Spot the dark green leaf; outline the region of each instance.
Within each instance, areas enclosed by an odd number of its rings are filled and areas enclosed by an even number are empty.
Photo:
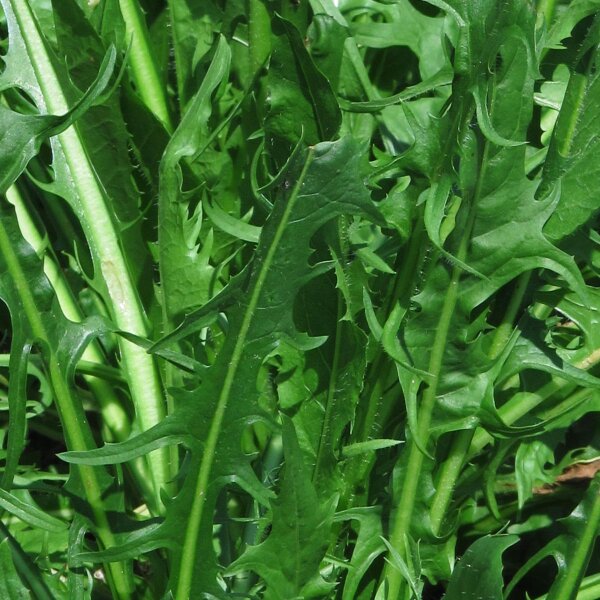
[[[505,536],[486,536],[473,543],[467,550],[456,566],[448,586],[444,600],[503,600],[502,555],[505,550],[516,543],[519,538],[513,534]]]
[[[276,35],[267,82],[268,91],[267,112],[265,127],[268,135],[278,137],[294,145],[302,135],[309,145],[333,139],[339,130],[341,119],[340,110],[330,84],[317,68],[305,47],[300,34],[292,23],[281,17],[277,17],[273,21]],[[292,70],[289,65],[294,65]]]

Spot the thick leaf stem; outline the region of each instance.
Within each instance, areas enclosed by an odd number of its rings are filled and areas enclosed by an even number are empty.
[[[471,234],[475,221],[477,200],[481,192],[482,180],[480,175],[476,188],[471,199],[467,220],[456,254],[457,263],[453,266],[438,321],[427,370],[432,380],[424,390],[418,416],[417,430],[414,434],[426,448],[430,437],[429,429],[435,404],[439,381],[442,374],[443,361],[453,316],[458,300],[460,280],[464,270],[459,265],[465,263],[470,243]],[[408,454],[405,474],[400,499],[392,514],[392,528],[390,536],[390,545],[402,554],[405,547],[405,541],[409,535],[422,468],[425,457],[421,449],[414,439],[409,439],[405,450]],[[405,582],[402,573],[388,562],[384,568],[383,577],[387,584],[389,600],[399,600],[403,595],[403,586]],[[452,130],[460,131],[467,124],[471,114],[471,107],[465,106],[461,103],[457,109]],[[487,145],[482,159],[485,160]]]
[[[434,535],[439,535],[443,520],[450,504],[456,483],[464,464],[472,442],[474,434],[474,430],[464,430],[455,434],[447,456],[442,464],[436,486],[436,490],[430,512],[431,524]],[[492,359],[496,358],[502,351],[511,335],[516,317],[520,308],[531,277],[530,273],[525,273],[519,277],[505,314],[501,323],[496,330],[488,355]]]
[[[104,370],[109,371],[97,340],[93,340],[83,351],[78,368],[100,407],[104,424],[107,430],[104,435],[105,441],[123,441],[129,436],[131,428],[130,419],[115,391],[114,385],[102,375]],[[71,290],[56,261],[47,250],[45,241],[37,228],[21,195],[16,186],[12,186],[7,190],[6,198],[14,206],[19,227],[24,238],[43,261],[43,270],[53,288],[62,311],[66,318],[74,322],[81,322],[83,317]],[[152,495],[151,479],[146,462],[142,459],[131,461],[130,467],[137,484],[147,498]]]
[[[431,353],[428,370],[432,377],[431,382],[424,392],[419,413],[418,430],[415,434],[425,443],[429,438],[429,428],[436,399],[438,385],[441,374],[443,359],[453,315],[458,298],[459,283],[463,270],[454,265],[440,315]],[[407,448],[408,456],[407,466],[400,500],[394,511],[393,526],[389,544],[396,549],[403,549],[405,538],[409,533],[422,466],[425,456],[414,441],[410,441]],[[388,563],[385,568],[384,575],[388,585],[388,599],[393,600],[400,598],[401,584],[403,580],[401,572]],[[462,239],[457,257],[460,261],[464,261],[470,237],[470,232],[474,219],[474,211],[471,211],[470,222]]]
[[[97,178],[95,170],[76,127],[71,127],[57,137],[63,151],[77,194],[78,211],[81,216],[81,223],[97,267],[100,271],[107,289],[111,312],[116,324],[120,329],[145,337],[147,333],[143,311],[119,242],[119,238],[109,211],[102,185]],[[162,420],[165,413],[164,402],[153,360],[143,349],[129,342],[120,340],[124,368],[141,430],[147,430]],[[7,0],[14,13],[48,111],[57,114],[67,112],[69,107],[43,38],[27,0]],[[148,457],[155,490],[155,504],[159,505],[159,489],[172,477],[166,448],[152,453]]]
[[[554,16],[556,8],[556,0],[538,0],[537,13],[543,15],[546,26],[549,28],[552,23]]]
[[[260,268],[251,293],[224,381],[218,399],[208,435],[205,441],[191,508],[182,546],[182,555],[177,581],[175,600],[189,600],[196,558],[198,539],[209,489],[208,489],[218,441],[231,392],[243,354],[246,339],[272,263],[301,190],[305,178],[313,158],[314,150],[310,148],[304,166],[289,198],[264,260]]]
[[[174,129],[168,106],[166,94],[159,75],[151,45],[148,31],[142,11],[137,0],[119,0],[120,9],[125,23],[128,40],[131,44],[129,62],[134,81],[138,92],[144,103],[163,124],[170,133]]]
[[[7,191],[6,195],[7,199],[14,207],[21,232],[24,238],[43,261],[44,273],[52,285],[63,314],[71,321],[79,323],[82,319],[82,315],[64,278],[56,262],[46,251],[46,244],[31,217],[20,193],[16,186],[12,186]],[[108,429],[117,441],[123,441],[129,435],[130,429],[129,417],[114,392],[113,386],[103,379],[88,375],[83,376],[101,406],[103,419]],[[103,365],[105,361],[98,345],[95,341],[86,346],[81,358],[93,364]]]
[[[255,73],[263,66],[271,51],[271,27],[270,16],[263,0],[247,0],[248,25],[251,72]]]

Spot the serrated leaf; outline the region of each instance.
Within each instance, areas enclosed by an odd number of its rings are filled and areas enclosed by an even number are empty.
[[[0,193],[4,194],[8,188],[24,170],[31,159],[38,154],[42,142],[49,137],[59,134],[70,126],[90,108],[106,88],[113,73],[116,57],[116,49],[112,46],[106,54],[96,78],[88,90],[72,109],[64,115],[60,116],[44,115],[30,115],[20,114],[11,110],[0,104],[0,138],[3,143],[11,147],[13,151],[1,153],[0,161]],[[0,79],[0,90],[8,88],[8,82],[3,84]]]
[[[160,164],[159,217],[159,258],[161,274],[161,283],[167,314],[170,319],[193,307],[207,302],[214,268],[209,264],[207,256],[198,250],[201,212],[188,216],[187,202],[182,202],[182,172],[180,163],[185,159],[194,156],[202,147],[206,133],[206,125],[212,111],[212,95],[229,72],[231,52],[224,37],[220,37],[209,69],[198,91],[190,102],[187,112],[167,145]],[[198,224],[193,223],[195,234],[191,240],[186,233],[186,228],[191,220]]]
[[[331,501],[324,504],[318,499],[316,491],[310,480],[310,475],[304,464],[293,425],[287,418],[283,420],[283,436],[285,463],[286,468],[280,493],[277,500],[272,501],[272,530],[263,544],[249,548],[227,571],[231,575],[247,569],[259,573],[266,583],[265,600],[289,598],[319,598],[332,587],[318,576],[318,567],[325,554],[328,542],[326,533],[331,526],[335,506]]]
[[[548,156],[545,162],[538,196],[542,197],[556,187],[560,190],[560,198],[555,210],[544,227],[544,234],[555,243],[559,242],[593,219],[598,212],[598,204],[589,193],[591,182],[596,180],[600,171],[597,147],[598,140],[595,125],[600,115],[600,75],[596,73],[588,77],[572,72],[551,141]]]
[[[222,593],[215,580],[217,569],[211,539],[213,523],[212,508],[223,481],[234,481],[261,502],[266,502],[270,495],[258,481],[250,466],[250,457],[243,453],[238,441],[249,423],[268,417],[257,407],[256,376],[263,360],[274,351],[282,337],[309,348],[295,329],[292,317],[294,299],[300,287],[315,275],[307,262],[311,254],[310,239],[319,228],[339,214],[364,214],[376,220],[380,219],[358,174],[358,156],[355,143],[348,137],[337,142],[320,144],[308,150],[303,163],[295,165],[295,184],[289,193],[278,199],[272,215],[264,226],[249,274],[240,281],[245,292],[235,297],[234,304],[225,309],[229,323],[227,338],[214,363],[205,373],[200,389],[176,392],[178,409],[157,427],[121,446],[113,446],[109,457],[102,448],[96,452],[62,455],[71,462],[119,462],[145,452],[148,444],[159,443],[168,436],[184,439],[192,454],[189,470],[181,492],[170,504],[164,523],[153,533],[142,538],[137,546],[139,551],[166,545],[175,549],[172,589],[192,584],[218,596]],[[198,530],[190,530],[182,548],[181,533],[186,527],[191,510],[196,513]],[[193,325],[177,331],[180,338],[195,329]],[[269,321],[254,319],[255,315],[269,313]],[[210,400],[198,406],[196,399],[199,395]],[[119,450],[130,449],[125,456],[119,456]],[[196,490],[198,484],[203,488],[199,496]]]

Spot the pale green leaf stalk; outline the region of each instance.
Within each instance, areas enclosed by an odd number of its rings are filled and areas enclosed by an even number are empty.
[[[249,17],[249,37],[251,64],[252,72],[257,72],[265,62],[271,51],[270,32],[270,20],[268,12],[264,3],[260,0],[247,0],[247,9]]]
[[[6,198],[15,208],[15,212],[21,232],[24,238],[43,261],[43,270],[53,288],[62,311],[66,318],[74,322],[81,322],[83,317],[70,289],[56,261],[46,250],[46,242],[37,228],[17,187],[12,185],[6,192]],[[115,391],[113,385],[104,378],[89,373],[82,375],[99,404],[107,431],[105,437],[109,441],[124,441],[132,431],[130,419]],[[153,495],[149,484],[151,480],[145,460],[138,459],[131,462],[131,468],[141,489],[145,490],[146,494]],[[88,362],[91,369],[95,370],[106,362],[97,341],[93,340],[83,351],[81,360]]]
[[[61,146],[77,192],[83,230],[107,289],[111,312],[117,328],[141,336],[148,336],[142,307],[131,278],[107,204],[102,184],[98,180],[92,163],[76,127],[71,127],[57,137]],[[120,340],[124,371],[128,381],[140,428],[146,431],[165,417],[165,404],[153,358],[141,348],[127,341]],[[27,0],[8,0],[16,19],[43,96],[46,110],[51,113],[60,114],[67,112],[69,107],[51,60],[43,37]],[[159,490],[173,477],[167,450],[157,450],[149,455],[148,459],[154,487],[154,503],[159,506]]]
[[[16,186],[12,186],[7,190],[6,198],[14,207],[21,231],[24,238],[43,261],[44,272],[53,287],[61,309],[66,318],[74,322],[82,321],[82,315],[64,278],[56,262],[45,252],[45,242],[28,212],[20,192]],[[115,441],[126,439],[130,432],[129,417],[115,394],[112,386],[101,378],[85,375],[86,381],[100,404],[104,421]],[[104,360],[97,342],[94,341],[87,346],[82,355],[82,359],[95,364],[103,364]]]
[[[429,428],[436,399],[438,384],[441,374],[443,355],[451,323],[458,298],[460,277],[463,271],[460,267],[454,266],[439,320],[430,359],[428,371],[432,376],[431,384],[426,388],[419,413],[418,430],[417,437],[425,442],[430,436]],[[405,480],[400,501],[394,512],[393,527],[390,538],[390,543],[395,549],[404,548],[404,541],[410,533],[410,525],[413,513],[420,474],[425,456],[417,444],[411,440],[406,450],[409,454]],[[402,585],[404,581],[401,572],[387,563],[383,573],[388,585],[388,598],[393,599],[402,598]],[[459,260],[465,261],[474,214],[472,210],[469,225],[462,240],[457,256]]]
[[[136,85],[138,93],[145,104],[163,124],[170,133],[173,129],[173,122],[169,111],[166,93],[158,72],[149,37],[148,31],[142,11],[137,0],[118,0],[126,28],[126,35],[131,45],[130,49],[129,60],[133,80]]]
[[[49,358],[49,377],[56,399],[56,403],[65,431],[65,436],[69,447],[83,451],[93,449],[93,440],[90,428],[78,404],[78,400],[74,398],[57,357],[56,353],[52,351]],[[22,308],[35,338],[50,346],[50,337],[39,313],[26,276],[21,267],[12,245],[4,224],[0,218],[0,250],[22,303]],[[92,510],[97,534],[100,541],[106,547],[114,545],[115,541],[104,507],[102,487],[93,466],[79,466],[78,470],[85,490],[86,497]],[[127,569],[123,563],[116,562],[107,566],[109,582],[116,597],[125,600],[131,597],[132,585]]]
[[[474,430],[464,430],[456,434],[454,438],[447,456],[440,469],[440,474],[437,482],[436,489],[430,512],[432,529],[435,535],[439,535],[446,513],[450,504],[456,483],[463,467],[474,437]],[[531,273],[524,273],[519,279],[506,311],[502,322],[498,327],[488,354],[492,359],[499,356],[512,333],[516,316],[520,308],[531,277]]]

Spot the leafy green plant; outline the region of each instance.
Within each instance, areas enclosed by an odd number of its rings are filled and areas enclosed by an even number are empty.
[[[4,150],[0,158],[0,322],[0,432],[0,598],[228,598],[377,600],[513,598],[588,599],[600,596],[598,551],[600,439],[594,422],[600,409],[598,178],[600,172],[599,1],[339,0],[167,0],[1,0],[0,128]]]

